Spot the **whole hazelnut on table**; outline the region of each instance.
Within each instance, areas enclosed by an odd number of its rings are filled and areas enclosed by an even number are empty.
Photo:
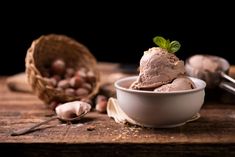
[[[106,112],[107,104],[108,101],[106,96],[102,95],[98,95],[96,98],[96,107],[95,107],[97,111],[101,113],[105,113]]]

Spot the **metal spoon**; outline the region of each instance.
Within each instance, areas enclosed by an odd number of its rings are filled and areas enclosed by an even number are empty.
[[[224,58],[212,55],[194,55],[187,59],[185,65],[186,73],[190,76],[199,78],[203,80],[207,83],[207,88],[214,88],[217,86],[233,94],[235,94],[235,88],[231,85],[235,85],[235,80],[229,76],[227,74],[229,70],[230,65],[228,61]]]
[[[79,120],[89,112],[91,108],[90,104],[84,102],[78,101],[72,101],[74,102],[69,102],[62,105],[59,105],[56,109],[57,116],[54,116],[47,120],[32,126],[28,128],[23,129],[11,132],[11,136],[16,136],[25,134],[33,131],[40,126],[56,119],[67,122],[71,122]]]
[[[42,122],[34,125],[28,128],[22,129],[15,131],[14,131],[9,135],[13,136],[17,136],[26,134],[34,131],[34,130],[42,125],[47,124],[47,123],[56,119],[58,119],[62,121],[71,122],[80,120],[83,116],[87,114],[89,112],[85,112],[85,110],[82,114],[73,118],[67,119],[62,119],[57,116],[54,116],[49,119]]]

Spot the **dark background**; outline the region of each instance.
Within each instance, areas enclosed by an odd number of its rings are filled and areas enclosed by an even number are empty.
[[[66,4],[58,2],[54,4],[41,3],[28,6],[20,7],[16,4],[6,6],[5,11],[1,13],[1,30],[0,28],[1,42],[0,75],[10,75],[25,70],[24,61],[27,49],[30,47],[32,41],[42,35],[51,33],[62,34],[72,37],[89,48],[98,61],[117,62],[138,65],[139,61],[144,51],[151,47],[155,46],[151,39],[156,35],[160,35],[171,40],[177,40],[181,43],[182,47],[175,55],[184,60],[188,57],[197,53],[218,55],[228,60],[231,64],[235,64],[234,54],[235,50],[234,38],[235,34],[234,10],[230,4],[223,2],[215,5],[215,2],[209,4],[189,2],[180,7],[174,4],[147,4],[149,3],[128,4],[124,3],[118,4],[113,1],[111,5],[107,3],[98,5],[93,2],[87,4],[73,3]]]

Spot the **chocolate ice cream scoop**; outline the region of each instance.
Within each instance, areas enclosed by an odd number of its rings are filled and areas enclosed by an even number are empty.
[[[219,87],[223,88],[232,93],[235,94],[235,88],[231,86],[228,82],[223,81],[223,79],[224,79],[233,83],[234,84],[235,84],[235,80],[226,74],[228,71],[230,66],[228,61],[223,58],[217,56],[209,55],[196,55],[192,56],[186,60],[186,66],[185,64],[186,73],[190,76],[199,78],[207,82],[207,88],[213,88],[219,85]]]
[[[159,92],[165,92],[176,91],[185,90],[194,89],[195,87],[195,85],[191,79],[185,76],[181,76],[183,77],[179,77],[174,80],[172,81],[174,82],[164,85],[163,85],[155,89],[154,91]]]
[[[146,50],[140,61],[140,72],[138,78],[130,87],[132,89],[139,89],[152,90],[170,82],[179,76],[184,74],[185,73],[184,62],[180,60],[172,53],[170,53],[165,49],[158,47],[152,47],[154,48],[150,48],[147,52]]]

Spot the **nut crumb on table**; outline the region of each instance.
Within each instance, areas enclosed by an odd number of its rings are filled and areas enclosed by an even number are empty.
[[[87,131],[91,131],[95,130],[96,126],[94,125],[90,125],[87,127]]]

